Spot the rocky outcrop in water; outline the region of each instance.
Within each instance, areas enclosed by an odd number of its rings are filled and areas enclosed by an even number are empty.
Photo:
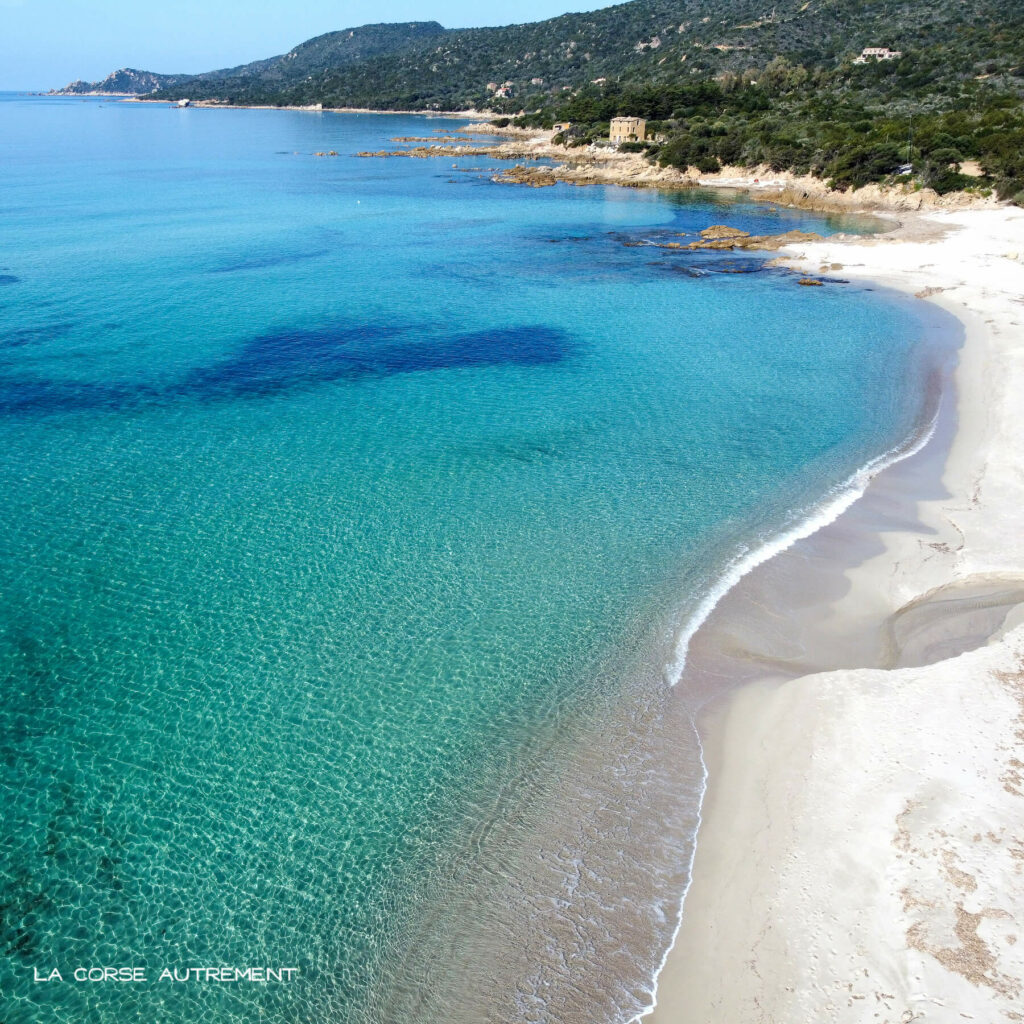
[[[701,237],[708,241],[728,239],[732,239],[749,238],[751,233],[723,225],[713,225],[700,232]]]
[[[812,242],[823,240],[819,233],[794,230],[775,234],[761,235],[751,235],[743,230],[716,225],[700,231],[701,239],[687,243],[673,242],[626,242],[627,246],[649,246],[662,249],[685,250],[762,250],[773,251],[792,244]]]

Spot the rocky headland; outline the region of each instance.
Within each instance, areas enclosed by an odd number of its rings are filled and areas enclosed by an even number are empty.
[[[357,153],[361,157],[393,157],[422,158],[482,155],[505,161],[521,161],[510,167],[494,168],[494,182],[544,188],[560,183],[579,185],[597,184],[674,189],[717,188],[750,192],[755,198],[788,207],[833,212],[935,211],[974,208],[997,208],[1002,205],[994,196],[971,192],[941,194],[913,183],[886,186],[873,183],[856,190],[839,191],[814,176],[772,171],[771,167],[724,167],[717,173],[704,173],[692,166],[684,170],[651,162],[644,154],[623,152],[610,146],[565,147],[552,142],[553,133],[475,123],[456,130],[470,136],[494,135],[502,141],[452,142],[450,136],[442,140],[415,139],[399,140],[418,143],[408,148]]]

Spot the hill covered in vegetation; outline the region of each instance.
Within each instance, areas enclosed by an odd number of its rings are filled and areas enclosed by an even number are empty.
[[[660,161],[711,168],[725,162],[813,171],[847,187],[888,176],[906,162],[941,190],[965,185],[964,166],[978,160],[985,174],[974,182],[1012,195],[1024,188],[1021,98],[1024,94],[1024,5],[1018,0],[679,0],[634,0],[608,8],[521,25],[455,30],[430,22],[364,26],[316,37],[282,56],[196,76],[160,76],[151,98],[207,100],[227,103],[424,110],[474,109],[521,117],[524,124],[548,125],[566,118],[574,123],[571,144],[598,138],[616,113],[647,117],[660,140],[650,154]],[[886,47],[901,54],[894,60],[854,63],[864,47]]]
[[[334,71],[410,49],[450,32],[436,22],[367,25],[329,33],[310,39],[285,54],[234,67],[194,75],[162,74],[123,69],[96,83],[77,81],[53,93],[58,94],[112,93],[148,96],[162,90],[174,90],[175,99],[190,95],[199,98],[227,98],[235,102],[245,102],[249,95],[275,103],[279,94],[330,69]]]
[[[198,98],[219,98],[234,102],[300,104],[322,102],[326,106],[374,106],[381,109],[438,110],[493,109],[503,111],[534,110],[546,100],[599,79],[671,83],[761,68],[778,56],[810,70],[836,70],[867,46],[886,46],[914,57],[918,80],[907,84],[935,89],[984,75],[1020,93],[1024,80],[1019,74],[1024,56],[1024,7],[1016,0],[777,0],[637,0],[584,14],[566,14],[542,22],[491,29],[446,30],[434,23],[352,29],[311,40],[282,57],[174,84],[167,98],[186,88]]]
[[[776,57],[764,67],[693,82],[658,85],[637,81],[589,85],[549,107],[518,116],[514,123],[531,127],[569,121],[571,126],[560,138],[567,147],[584,145],[607,137],[610,118],[623,114],[646,118],[649,141],[628,145],[664,165],[713,172],[728,164],[815,175],[842,191],[872,182],[914,182],[942,193],[960,190],[993,191],[1024,206],[1024,109],[1018,88],[1001,88],[986,77],[972,77],[941,87],[923,73],[911,54],[899,59],[861,65],[845,63],[834,70],[814,69]]]
[[[537,23],[478,29],[446,29],[434,22],[362,26],[319,36],[278,57],[194,76],[156,76],[166,98],[218,99],[236,103],[378,107],[382,109],[532,109],[544,99],[602,78],[670,82],[762,67],[777,56],[810,69],[834,69],[868,46],[882,46],[917,54],[919,75],[935,86],[980,75],[1001,80],[1014,78],[1024,54],[1024,7],[1016,0],[777,0],[636,0],[594,12],[565,15]],[[496,97],[494,87],[506,85],[507,97]],[[1008,86],[1022,86],[1020,74]]]
[[[55,95],[92,95],[96,94],[119,95],[144,95],[152,93],[161,88],[171,88],[190,77],[185,75],[165,75],[125,68],[112,73],[102,80],[97,82],[75,81],[61,89],[51,91]]]

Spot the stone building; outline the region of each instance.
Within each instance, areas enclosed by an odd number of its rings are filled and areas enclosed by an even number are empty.
[[[609,137],[611,142],[633,142],[645,140],[646,126],[645,119],[634,117],[616,117],[611,120]]]

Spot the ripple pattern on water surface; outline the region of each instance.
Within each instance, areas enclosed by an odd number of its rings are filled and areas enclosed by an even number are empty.
[[[392,134],[424,134],[420,120],[260,111],[172,111],[151,105],[0,98],[0,157],[6,170],[0,311],[0,679],[0,771],[5,826],[0,841],[0,983],[8,1022],[457,1024],[622,1021],[648,1001],[651,972],[671,931],[688,864],[700,768],[689,724],[661,677],[676,632],[724,563],[905,434],[917,418],[918,340],[935,332],[910,306],[848,286],[802,289],[754,255],[669,252],[625,243],[698,230],[724,218],[752,232],[835,226],[806,214],[619,189],[454,187],[432,162],[282,159],[277,153],[378,150]],[[162,968],[299,968],[291,982],[158,981]],[[34,983],[32,972],[95,966],[146,969],[147,983]]]

